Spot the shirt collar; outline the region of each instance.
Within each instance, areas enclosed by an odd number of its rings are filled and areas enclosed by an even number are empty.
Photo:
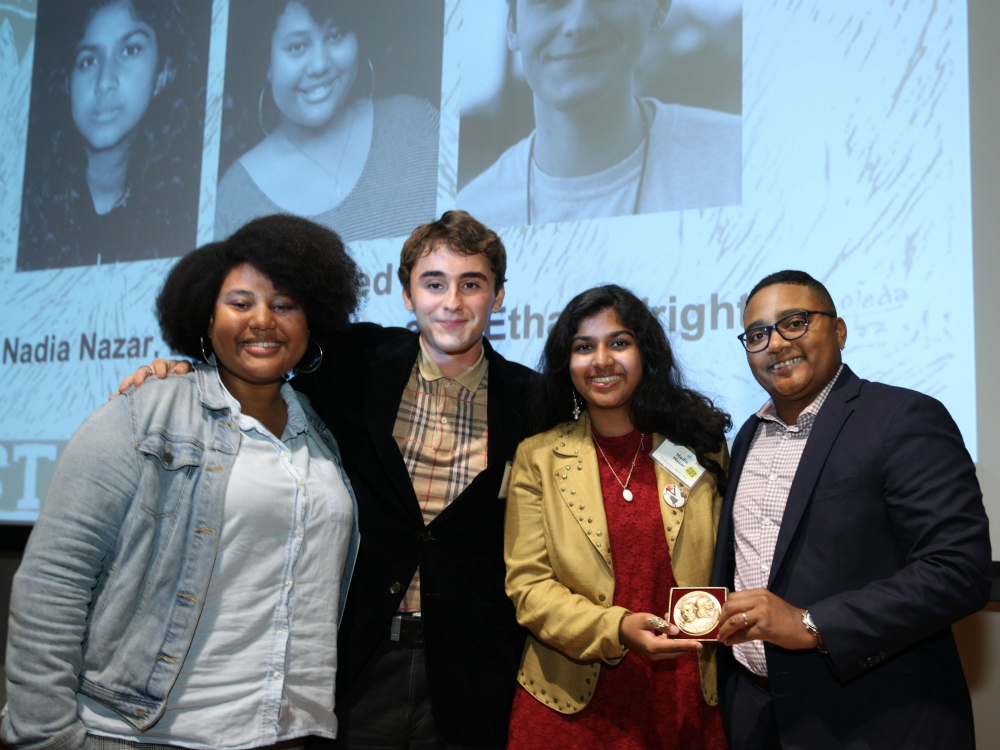
[[[473,393],[477,391],[488,369],[488,362],[485,358],[485,345],[481,350],[479,358],[475,364],[463,372],[450,379],[456,381],[467,390]],[[438,365],[429,355],[423,337],[419,337],[420,355],[418,359],[419,371],[424,380],[433,381],[446,377],[440,369]]]
[[[291,385],[286,382],[281,385],[280,394],[287,406],[288,417],[284,433],[279,437],[283,441],[289,440],[302,433],[309,431],[308,421],[305,414]],[[253,429],[263,428],[262,424],[254,418],[243,414],[240,404],[225,387],[216,369],[216,377],[233,414],[237,417],[241,430],[245,431]]]
[[[801,421],[804,416],[808,415],[815,418],[831,391],[844,368],[844,364],[842,363],[833,377],[808,407],[802,411],[798,418],[797,423]],[[776,408],[772,399],[769,399],[757,413],[759,418],[778,423],[787,426],[777,414]]]

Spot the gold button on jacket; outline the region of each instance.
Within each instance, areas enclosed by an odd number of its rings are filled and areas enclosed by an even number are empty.
[[[506,590],[515,605],[518,622],[530,630],[518,674],[519,683],[541,702],[563,713],[574,713],[586,706],[593,694],[602,663],[615,664],[623,657],[618,628],[628,609],[610,604],[614,596],[613,549],[629,540],[612,538],[601,545],[608,532],[600,481],[599,466],[587,412],[582,413],[579,422],[569,422],[525,440],[518,449],[511,473],[505,526]],[[675,580],[680,587],[709,586],[722,501],[713,475],[707,471],[690,492],[683,508],[674,510],[662,499],[665,485],[682,483],[656,463],[658,499]],[[699,656],[703,697],[709,705],[717,704],[715,647],[707,644]],[[563,479],[560,471],[569,458],[578,458],[583,469]],[[728,452],[725,446],[714,457],[728,469]],[[665,438],[654,434],[653,451]],[[587,517],[575,513],[587,504]]]

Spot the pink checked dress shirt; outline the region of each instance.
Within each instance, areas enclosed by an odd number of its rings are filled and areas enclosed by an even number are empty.
[[[769,400],[756,415],[762,420],[751,443],[740,477],[734,504],[734,519],[736,551],[735,591],[766,587],[789,491],[817,415],[843,368],[842,364],[834,377],[817,397],[799,416],[796,425],[786,425],[777,415],[773,401]],[[760,676],[768,675],[763,641],[752,641],[732,647],[737,660],[752,672]]]

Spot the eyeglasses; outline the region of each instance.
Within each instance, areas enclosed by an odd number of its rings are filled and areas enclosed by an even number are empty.
[[[751,328],[737,337],[749,353],[755,353],[765,350],[769,345],[772,331],[777,331],[780,336],[787,341],[793,341],[805,335],[809,331],[809,315],[824,315],[834,318],[834,314],[821,311],[801,311],[789,315],[777,321],[774,325]]]

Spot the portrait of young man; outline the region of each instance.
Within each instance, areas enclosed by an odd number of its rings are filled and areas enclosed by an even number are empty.
[[[740,429],[733,444],[728,488],[719,529],[712,583],[734,590],[724,606],[719,638],[732,649],[719,649],[720,704],[731,749],[799,748],[813,750],[853,747],[973,748],[973,709],[950,625],[985,606],[992,578],[988,525],[975,468],[955,423],[941,402],[921,393],[859,378],[841,359],[848,331],[825,287],[805,272],[784,271],[767,276],[751,291],[745,307],[743,342],[750,371],[771,398]]]
[[[671,0],[562,0],[555,2],[508,0],[507,46],[518,59],[533,100],[534,130],[525,138],[507,148],[498,159],[459,191],[457,206],[481,217],[489,226],[508,227],[739,204],[741,200],[742,162],[742,126],[739,114],[667,102],[647,95],[636,74],[671,12]],[[494,131],[518,132],[517,111],[501,109]]]

